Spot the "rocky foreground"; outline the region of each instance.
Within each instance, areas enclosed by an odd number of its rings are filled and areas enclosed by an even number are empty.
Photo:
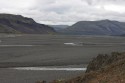
[[[110,55],[104,54],[106,55],[100,54],[90,62],[88,66],[85,74],[81,76],[79,76],[75,78],[68,80],[55,80],[49,83],[125,83],[125,53],[122,53],[114,52]],[[39,82],[35,82],[38,83],[47,83],[44,81],[37,81]]]

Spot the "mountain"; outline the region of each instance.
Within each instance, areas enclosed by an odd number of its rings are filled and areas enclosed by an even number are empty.
[[[63,30],[62,29],[62,33],[66,34],[81,35],[120,35],[125,34],[125,22],[112,21],[108,20],[102,20],[98,21],[82,21],[78,22],[75,24]]]
[[[62,30],[67,28],[68,27],[70,26],[66,25],[49,25],[49,26],[54,28],[57,32],[60,32]]]
[[[31,18],[24,17],[20,15],[5,14],[0,14],[0,33],[19,33],[34,34],[42,34],[55,33],[55,30],[52,28],[46,25],[37,23]]]

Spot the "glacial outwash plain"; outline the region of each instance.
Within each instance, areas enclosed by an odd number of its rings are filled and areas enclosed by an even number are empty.
[[[66,70],[58,71],[51,71],[53,70],[47,71],[39,70],[35,71],[31,70],[18,70],[14,68],[23,67],[33,67],[58,68],[86,68],[90,61],[94,58],[99,54],[109,54],[112,52],[118,51],[120,52],[124,52],[125,48],[125,39],[124,37],[102,36],[75,36],[71,35],[67,36],[63,35],[50,35],[30,34],[1,34],[0,37],[0,78],[0,82],[5,83],[34,83],[37,81],[42,80],[51,81],[57,79],[66,79],[70,78],[75,77],[84,73],[85,72],[84,70],[78,71],[64,71]]]

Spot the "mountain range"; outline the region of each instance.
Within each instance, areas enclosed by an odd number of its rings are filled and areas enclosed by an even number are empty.
[[[121,22],[108,20],[102,20],[98,21],[80,21],[71,26],[70,26],[67,28],[60,31],[62,34],[66,34],[77,35],[120,35],[125,34],[125,22]]]
[[[0,33],[17,33],[32,34],[44,34],[55,33],[55,30],[52,28],[46,25],[37,23],[31,18],[24,17],[20,15],[5,14],[0,14]]]
[[[46,25],[38,23],[37,23],[31,18],[24,17],[20,15],[6,14],[0,14],[0,33],[16,33],[33,34],[51,34],[55,33],[72,35],[120,35],[124,36],[125,34],[125,22],[114,21],[108,20],[92,21],[80,21],[76,23],[71,26],[65,25]]]

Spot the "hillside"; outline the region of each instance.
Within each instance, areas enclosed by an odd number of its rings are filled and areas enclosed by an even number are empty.
[[[56,80],[50,83],[125,83],[125,53],[122,53],[114,52],[110,55],[99,55],[88,64],[90,65],[88,65],[86,73],[81,76],[79,76],[75,78],[68,80],[64,81],[58,80]]]
[[[19,33],[34,34],[42,34],[55,33],[54,29],[46,25],[37,23],[31,18],[24,17],[20,15],[5,14],[0,14],[0,33]]]
[[[103,20],[99,21],[82,21],[78,22],[75,24],[69,27],[64,30],[62,30],[62,33],[66,34],[81,35],[120,35],[125,34],[125,23],[123,22],[114,21],[108,20]]]

